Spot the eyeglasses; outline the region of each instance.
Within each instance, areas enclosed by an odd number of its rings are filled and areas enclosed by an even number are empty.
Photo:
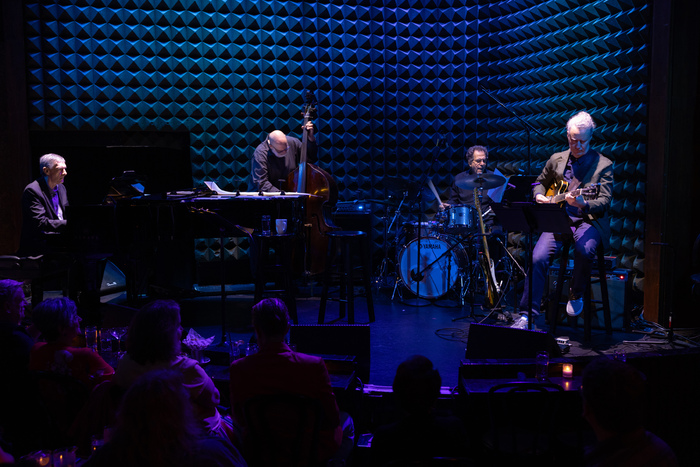
[[[568,139],[570,143],[575,144],[579,143],[582,145],[584,145],[588,143],[591,139],[590,137],[587,139],[575,139],[571,137],[571,136],[567,134]]]
[[[284,153],[288,151],[289,147],[288,145],[285,145],[280,149],[279,145],[275,146],[268,138],[268,141],[267,142],[269,147],[279,153]]]

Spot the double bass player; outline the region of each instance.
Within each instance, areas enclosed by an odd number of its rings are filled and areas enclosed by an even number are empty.
[[[302,148],[302,141],[297,138],[287,135],[280,130],[273,130],[265,140],[258,145],[254,151],[252,163],[252,175],[256,190],[264,192],[282,191],[281,188],[290,173],[299,166]],[[316,139],[314,135],[314,126],[312,120],[301,126],[302,132],[306,128],[308,141],[307,157],[310,162],[316,161],[317,149]]]

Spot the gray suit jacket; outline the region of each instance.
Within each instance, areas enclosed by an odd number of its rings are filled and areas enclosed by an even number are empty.
[[[608,210],[612,199],[613,177],[613,165],[611,160],[596,152],[597,160],[592,164],[590,169],[581,182],[579,188],[599,183],[600,187],[598,196],[594,199],[588,200],[589,209],[584,215],[584,220],[594,226],[600,234],[606,249],[610,247],[610,223],[608,215]],[[533,189],[533,195],[544,194],[555,182],[563,179],[563,173],[571,151],[568,150],[551,155],[542,172],[537,179],[538,184]]]

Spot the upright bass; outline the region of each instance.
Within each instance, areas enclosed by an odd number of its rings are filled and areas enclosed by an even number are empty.
[[[292,192],[308,193],[304,223],[307,235],[305,265],[308,272],[312,274],[317,274],[323,272],[325,268],[325,260],[328,242],[327,232],[338,229],[337,227],[327,222],[323,210],[330,210],[338,201],[338,189],[335,181],[329,173],[307,161],[308,133],[305,126],[312,119],[312,115],[315,110],[312,93],[307,91],[306,100],[303,113],[304,117],[301,155],[299,166],[287,176],[285,189]]]

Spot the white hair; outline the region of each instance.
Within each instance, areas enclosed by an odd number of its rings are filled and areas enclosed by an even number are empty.
[[[40,170],[43,172],[44,167],[51,169],[55,167],[59,163],[65,163],[65,159],[61,156],[53,153],[42,155],[39,162],[40,164]]]
[[[590,129],[592,131],[596,126],[596,125],[592,118],[587,112],[581,111],[569,119],[566,125],[567,132],[569,132],[572,127],[576,127],[580,130],[586,130]]]

